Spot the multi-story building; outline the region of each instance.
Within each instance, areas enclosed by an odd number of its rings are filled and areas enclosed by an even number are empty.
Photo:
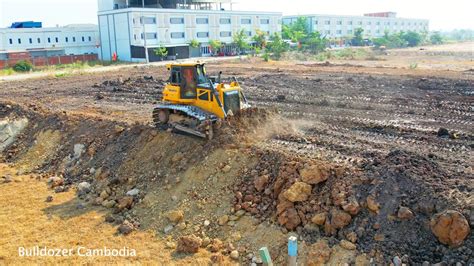
[[[232,44],[234,34],[243,28],[249,39],[255,35],[257,29],[270,34],[281,31],[281,13],[269,12],[258,12],[236,11],[232,10],[232,0],[98,0],[98,17],[101,45],[100,49],[103,60],[110,60],[115,53],[120,60],[127,61],[155,61],[160,59],[153,51],[158,47],[166,47],[170,57],[185,58],[197,56],[205,56],[211,53],[209,45],[210,40],[220,40],[224,45],[223,52],[229,52],[233,49]],[[189,43],[194,40],[200,44],[197,48],[192,48]]]
[[[300,17],[306,17],[309,29],[312,31],[317,31],[328,38],[335,39],[342,39],[353,36],[355,29],[362,28],[364,37],[367,38],[379,37],[383,36],[385,32],[394,33],[403,31],[405,32],[410,31],[419,32],[428,31],[429,27],[429,21],[424,19],[417,19],[397,18],[395,12],[383,12],[379,13],[372,13],[364,14],[364,16],[350,16],[328,15],[309,15],[287,16],[283,17],[283,24],[287,25],[293,23]]]
[[[91,25],[87,24],[83,25],[69,25],[62,27],[49,27],[45,28],[41,27],[41,23],[31,24],[24,23],[25,27],[20,23],[15,23],[9,28],[0,28],[0,51],[7,52],[29,51],[33,53],[46,52],[48,51],[57,55],[70,55],[93,54],[97,54],[99,49],[98,28],[96,25]],[[29,26],[30,24],[35,26]]]

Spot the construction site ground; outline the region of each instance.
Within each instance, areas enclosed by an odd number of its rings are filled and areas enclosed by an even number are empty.
[[[370,58],[353,60],[305,61],[265,61],[256,57],[209,63],[206,71],[212,75],[223,70],[223,79],[236,76],[254,109],[230,119],[211,141],[156,129],[151,126],[151,110],[159,100],[169,73],[164,66],[126,66],[109,71],[101,71],[0,82],[0,263],[37,262],[53,263],[142,262],[169,264],[242,264],[259,263],[258,248],[267,246],[276,264],[284,264],[287,259],[286,243],[289,235],[297,235],[299,239],[299,261],[304,265],[390,263],[397,256],[404,264],[474,262],[474,175],[473,171],[474,121],[474,42],[375,52]],[[128,247],[137,251],[136,257],[18,257],[19,246],[111,248]],[[200,239],[198,252],[180,252],[182,237],[192,235]],[[121,235],[116,228],[125,224],[134,230]],[[440,216],[451,219],[449,224],[438,227]],[[56,177],[64,181],[55,185]]]

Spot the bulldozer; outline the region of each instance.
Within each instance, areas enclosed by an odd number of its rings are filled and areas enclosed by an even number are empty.
[[[153,121],[156,127],[158,128],[175,130],[210,140],[214,137],[214,131],[218,129],[222,123],[222,121],[228,117],[236,114],[242,110],[250,107],[241,87],[235,76],[231,78],[229,83],[223,83],[221,79],[222,72],[219,72],[218,76],[208,76],[204,64],[198,62],[194,63],[177,63],[165,65],[170,73],[170,77],[163,90],[162,101],[153,108]]]

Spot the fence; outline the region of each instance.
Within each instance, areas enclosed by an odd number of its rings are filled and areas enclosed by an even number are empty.
[[[65,55],[61,56],[39,57],[33,57],[13,58],[8,59],[4,60],[0,60],[0,69],[9,68],[7,67],[12,67],[19,61],[25,60],[31,62],[35,66],[45,66],[63,64],[69,64],[81,61],[83,62],[90,61],[98,60],[98,54],[84,54],[82,55]]]

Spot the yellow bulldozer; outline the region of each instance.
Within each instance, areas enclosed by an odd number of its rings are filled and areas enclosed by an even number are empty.
[[[166,66],[170,73],[170,77],[163,91],[162,101],[154,107],[153,114],[153,121],[156,127],[169,129],[169,128],[204,138],[212,139],[214,135],[214,130],[220,126],[222,120],[239,112],[243,109],[250,107],[237,79],[234,76],[228,84],[221,81],[221,71],[217,77],[207,76],[204,63],[197,63],[182,63],[170,64]]]

